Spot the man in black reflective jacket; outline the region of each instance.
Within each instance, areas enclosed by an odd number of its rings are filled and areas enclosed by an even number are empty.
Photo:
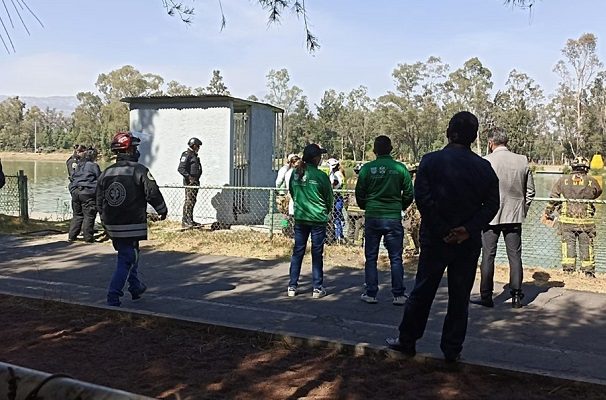
[[[139,240],[147,240],[147,203],[151,204],[162,220],[166,219],[168,211],[162,195],[154,178],[146,167],[138,163],[139,153],[137,149],[141,139],[133,136],[130,132],[119,132],[114,137],[111,144],[112,151],[117,154],[116,163],[108,167],[102,174],[98,181],[96,197],[96,204],[107,233],[112,240],[113,245],[118,253],[116,269],[111,280],[107,296],[107,304],[111,306],[120,306],[120,298],[123,294],[124,284],[128,281],[128,289],[133,300],[138,300],[148,287],[138,279],[139,247]]]

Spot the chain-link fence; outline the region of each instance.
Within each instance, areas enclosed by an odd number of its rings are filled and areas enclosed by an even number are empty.
[[[542,218],[547,205],[553,201],[559,202],[563,200],[546,198],[535,198],[528,212],[527,217],[522,226],[522,253],[523,265],[527,267],[560,268],[562,264],[563,232],[565,236],[567,229],[580,233],[586,233],[590,237],[593,244],[591,252],[594,257],[597,271],[606,272],[606,222],[603,217],[606,210],[606,200],[568,200],[568,202],[583,203],[595,208],[595,214],[592,219],[595,223],[595,227],[591,225],[562,224],[556,215],[555,221],[547,221]],[[499,264],[508,264],[504,243],[501,237],[498,249],[496,261]],[[576,266],[578,270],[581,265],[580,248],[577,242],[576,255]]]
[[[12,176],[9,175],[5,176],[6,180],[5,186],[0,191],[0,213],[8,215],[20,216],[22,220],[28,220],[29,216],[28,205],[28,195],[27,176],[20,171],[20,175]]]
[[[273,188],[229,187],[230,186],[199,187],[193,215],[195,220],[202,225],[201,229],[222,230],[238,235],[247,235],[251,232],[263,233],[270,237],[277,235],[292,237],[293,220],[288,211],[288,203],[285,191]],[[562,230],[563,226],[556,221],[552,227],[540,221],[548,202],[555,199],[543,198],[536,198],[530,208],[522,229],[522,255],[524,265],[530,267],[561,268]],[[332,244],[352,246],[360,246],[363,240],[364,222],[363,213],[352,204],[353,190],[344,190],[335,195],[335,204],[327,229],[327,243]],[[597,271],[606,271],[606,223],[603,217],[606,210],[606,201],[596,200],[586,200],[582,202],[595,205],[595,234],[593,238],[593,251]],[[162,186],[162,191],[169,210],[169,219],[180,222],[182,217],[185,198],[185,191],[183,186]],[[408,255],[418,253],[417,237],[420,220],[412,205],[412,212],[407,212],[403,220],[406,232],[404,246]],[[500,238],[496,260],[497,264],[508,264],[503,238]],[[577,256],[578,267],[580,267],[580,256]]]

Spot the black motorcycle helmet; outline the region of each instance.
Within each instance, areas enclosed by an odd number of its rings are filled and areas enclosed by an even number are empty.
[[[91,147],[88,148],[86,152],[86,159],[91,161],[95,161],[97,159],[98,153],[97,149],[91,146]]]
[[[202,144],[201,140],[195,137],[189,138],[188,145],[190,148],[194,146],[194,145],[201,146]]]

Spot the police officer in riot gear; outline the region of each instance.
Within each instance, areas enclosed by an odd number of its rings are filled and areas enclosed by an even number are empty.
[[[551,201],[545,209],[544,218],[548,220],[553,220],[555,211],[559,212],[559,228],[562,239],[562,258],[561,263],[564,272],[573,273],[576,268],[576,245],[578,240],[581,265],[581,270],[586,276],[591,278],[595,277],[595,262],[593,244],[593,239],[596,234],[595,217],[595,206],[591,203],[568,201]],[[576,157],[571,164],[572,173],[561,177],[552,188],[550,197],[575,200],[584,199],[594,200],[601,196],[602,190],[597,180],[587,174],[589,170],[589,161],[583,157]]]
[[[86,147],[82,145],[76,144],[73,147],[73,152],[71,156],[66,160],[66,164],[68,175],[69,181],[71,182],[74,173],[78,165],[80,158],[79,154],[81,154],[86,151]]]
[[[202,143],[198,138],[194,137],[188,140],[188,148],[181,156],[178,171],[183,177],[183,184],[186,186],[185,191],[185,199],[183,208],[182,227],[186,228],[190,228],[201,225],[193,220],[193,215],[194,207],[196,203],[198,191],[197,187],[190,186],[200,186],[200,179],[202,172],[202,168],[200,160],[198,156],[198,152]]]
[[[78,153],[78,161],[73,173],[68,187],[72,198],[73,217],[70,224],[68,237],[68,241],[74,242],[82,230],[84,241],[90,243],[94,242],[94,224],[97,212],[95,201],[95,193],[98,179],[101,174],[100,167],[96,162],[97,154],[97,150],[92,147],[88,149],[84,148],[85,150]]]

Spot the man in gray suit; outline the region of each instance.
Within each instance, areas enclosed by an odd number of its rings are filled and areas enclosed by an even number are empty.
[[[493,307],[494,267],[499,236],[503,233],[510,269],[510,293],[512,297],[512,308],[521,308],[523,295],[521,288],[523,273],[521,254],[521,242],[522,224],[535,194],[534,180],[530,171],[526,156],[513,153],[507,149],[508,137],[505,131],[499,128],[494,128],[488,132],[488,145],[491,152],[485,157],[490,163],[499,179],[500,205],[499,211],[489,224],[482,232],[482,249],[480,299],[470,302],[487,307]]]

